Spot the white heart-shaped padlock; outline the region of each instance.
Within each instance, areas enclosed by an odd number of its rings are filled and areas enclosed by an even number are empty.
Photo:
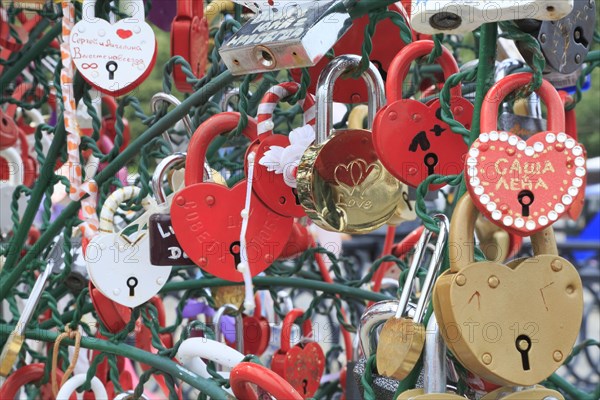
[[[150,25],[145,22],[144,4],[142,0],[120,0],[119,5],[121,11],[132,16],[120,20],[113,24],[96,17],[94,12],[95,0],[83,0],[82,19],[73,28],[70,34],[70,49],[73,62],[85,80],[91,85],[100,91],[115,96],[125,94],[140,84],[150,74],[156,59],[157,46],[154,33]]]
[[[3,207],[0,207],[0,235],[6,235],[12,230],[13,226],[11,206],[14,192],[17,187],[23,183],[24,167],[22,159],[18,151],[14,147],[0,150],[0,158],[3,158],[7,161],[9,173],[9,177],[8,181],[0,181],[0,203]],[[27,196],[21,195],[18,201],[19,209],[19,219],[21,219],[27,205]]]
[[[160,291],[167,281],[172,270],[172,266],[155,266],[150,264],[150,254],[149,237],[147,231],[140,229],[130,236],[125,236],[122,232],[114,233],[113,226],[114,213],[122,202],[132,199],[139,195],[140,189],[133,186],[128,186],[117,190],[110,195],[105,202],[100,214],[100,233],[89,242],[85,254],[88,274],[90,279],[97,289],[106,297],[115,302],[128,307],[136,307],[149,300]],[[148,198],[142,203],[147,210],[144,215],[131,224],[144,225],[143,218],[156,211],[148,210]]]

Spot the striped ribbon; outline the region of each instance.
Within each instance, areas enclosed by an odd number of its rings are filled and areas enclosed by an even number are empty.
[[[284,82],[270,88],[263,97],[258,107],[257,118],[258,125],[257,130],[258,135],[273,133],[274,124],[272,120],[274,111],[278,103],[287,97],[294,95],[300,89],[300,84],[293,82]],[[306,98],[298,102],[303,109],[304,125],[309,125],[314,128],[316,120],[316,112],[314,96],[308,93]]]

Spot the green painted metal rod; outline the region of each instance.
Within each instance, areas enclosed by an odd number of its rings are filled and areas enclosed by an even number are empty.
[[[81,337],[81,347],[126,357],[151,366],[163,371],[184,382],[196,388],[213,399],[229,399],[228,394],[215,383],[213,381],[201,377],[180,365],[165,357],[159,356],[151,353],[123,343],[116,344],[109,341],[95,338],[85,337]],[[25,330],[25,337],[28,339],[38,340],[51,343],[55,341],[59,333],[51,331],[29,330]],[[9,336],[16,327],[5,324],[0,324],[0,336],[5,337]],[[74,340],[66,338],[62,343],[70,346],[74,345]]]
[[[99,187],[106,181],[111,178],[151,140],[161,134],[185,116],[192,107],[207,101],[212,96],[224,87],[232,82],[234,78],[229,71],[225,71],[204,87],[193,94],[159,120],[135,140],[97,175],[95,179]],[[60,231],[68,219],[76,215],[80,206],[79,202],[71,202],[41,236],[33,247],[23,258],[15,268],[11,268],[18,255],[17,251],[10,252],[5,263],[4,272],[0,277],[0,301],[6,298],[10,290],[16,283],[28,264],[40,254],[41,250],[45,248]],[[41,196],[46,185],[40,184],[46,175],[48,180],[51,175],[46,171],[54,165],[54,161],[49,165],[53,149],[61,145],[57,139],[56,134],[52,144],[45,164],[42,168],[42,175],[36,184],[32,197],[39,191]],[[24,240],[24,235],[21,241],[17,240],[17,235],[25,234],[27,230],[21,228],[15,236],[13,243],[16,249],[20,249]],[[36,212],[30,212],[30,219],[27,224],[24,216],[22,226],[30,226]],[[64,128],[61,120],[56,131],[64,136]],[[30,211],[29,206],[26,215]]]

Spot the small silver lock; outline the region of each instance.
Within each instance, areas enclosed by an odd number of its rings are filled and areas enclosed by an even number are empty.
[[[346,8],[346,1],[317,1],[302,0],[291,2],[277,2],[271,6],[266,5],[260,8],[255,16],[238,30],[219,50],[222,59],[233,75],[267,72],[284,69],[314,66],[326,53],[346,32],[352,24],[350,16]]]

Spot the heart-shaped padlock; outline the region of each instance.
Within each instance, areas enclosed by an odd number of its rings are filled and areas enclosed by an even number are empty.
[[[545,80],[538,92],[548,109],[548,132],[540,132],[525,141],[514,135],[496,130],[498,104],[511,92],[527,85],[533,79],[530,73],[520,73],[508,76],[498,82],[488,92],[483,102],[481,117],[481,135],[472,145],[465,164],[466,184],[475,204],[482,214],[494,223],[506,230],[521,236],[527,236],[546,228],[567,212],[583,187],[586,174],[586,154],[583,146],[563,132],[565,125],[563,104],[557,91]]]
[[[526,386],[535,384],[545,379],[560,367],[570,353],[579,333],[583,310],[583,295],[582,282],[576,269],[568,260],[559,257],[552,227],[531,236],[535,256],[507,265],[503,265],[490,261],[474,262],[474,254],[468,245],[474,243],[473,231],[478,212],[468,193],[460,199],[455,208],[450,229],[449,249],[450,269],[439,277],[434,288],[434,310],[448,346],[460,363],[472,372],[493,383],[514,386]]]
[[[260,298],[257,293],[255,296],[255,308],[252,316],[244,314],[242,319],[243,327],[243,349],[244,354],[253,354],[259,356],[265,352],[269,344],[271,330],[269,322],[261,313],[261,303]]]
[[[410,186],[416,187],[431,174],[449,175],[459,173],[464,163],[464,155],[468,152],[468,147],[461,136],[452,132],[450,128],[441,118],[441,106],[438,98],[427,104],[413,99],[403,99],[403,81],[407,76],[412,62],[423,56],[430,54],[434,47],[434,41],[424,40],[411,43],[400,51],[390,66],[386,89],[387,105],[377,112],[373,126],[373,144],[382,163],[396,178]],[[461,95],[460,85],[451,89],[450,106],[456,120],[469,129],[473,111],[473,105]],[[437,60],[442,68],[446,79],[459,71],[456,61],[448,49],[442,47],[442,53]],[[444,185],[432,185],[430,189],[437,189]]]
[[[143,0],[126,0],[119,3],[120,10],[132,15],[113,24],[105,20],[95,17],[95,0],[84,0],[82,7],[82,20],[75,24],[70,33],[70,49],[72,59],[77,69],[85,80],[93,87],[104,93],[115,96],[123,95],[139,85],[150,73],[156,60],[157,46],[153,30],[145,21]]]
[[[282,252],[279,257],[279,259],[286,259],[295,258],[312,246],[313,240],[312,234],[308,230],[306,226],[299,222],[295,221],[292,228],[288,242],[286,243]]]
[[[190,64],[191,70],[197,79],[204,76],[208,57],[207,57],[209,45],[208,24],[207,19],[204,15],[204,1],[177,0],[177,14],[174,19],[171,26],[171,57],[177,56],[181,56]],[[179,91],[192,93],[194,91],[193,86],[187,83],[187,76],[183,71],[181,65],[174,65],[173,72],[174,84]]]
[[[313,396],[319,387],[321,378],[323,374],[325,365],[325,357],[321,347],[317,342],[299,343],[291,348],[291,340],[292,326],[297,319],[303,316],[304,311],[300,309],[293,309],[287,314],[282,323],[281,342],[281,347],[273,356],[271,366],[272,370],[285,379],[297,391],[305,398],[309,398]],[[310,319],[306,319],[302,326],[302,333],[305,338],[311,336],[313,332]]]
[[[89,276],[95,287],[111,300],[128,307],[136,307],[151,299],[167,282],[172,268],[168,266],[154,266],[150,264],[149,238],[146,230],[140,229],[128,238],[122,233],[113,233],[113,217],[120,204],[134,198],[139,195],[140,189],[133,186],[127,186],[112,193],[105,202],[100,214],[99,234],[92,239],[87,246],[85,253],[86,262]],[[149,203],[145,199],[142,203],[147,208]],[[138,226],[143,223],[138,221]]]
[[[257,197],[261,199],[266,206],[283,216],[300,218],[306,215],[298,200],[295,184],[295,171],[301,156],[309,145],[314,139],[314,130],[306,128],[307,124],[314,129],[315,119],[314,97],[310,94],[298,103],[303,107],[304,128],[292,130],[289,136],[274,134],[273,113],[277,104],[285,98],[295,94],[301,86],[295,82],[284,82],[271,88],[263,97],[259,106],[257,118],[257,128],[258,138],[249,147],[246,153],[255,152],[258,162],[255,166],[253,189]],[[308,136],[301,134],[308,131]]]
[[[0,110],[0,150],[2,150],[13,146],[16,144],[18,135],[18,129],[13,119],[8,116],[1,108]]]
[[[248,181],[244,179],[231,189],[211,182],[203,182],[203,165],[210,142],[219,135],[236,128],[240,117],[238,113],[228,112],[215,115],[199,126],[190,143],[186,161],[185,178],[186,187],[176,194],[171,205],[172,224],[182,248],[196,265],[207,272],[225,280],[239,282],[243,280],[243,274],[236,268],[241,262],[240,234],[242,225],[241,213],[245,206]],[[290,234],[293,222],[292,218],[282,216],[268,209],[253,193],[250,198],[246,248],[251,275],[254,276],[266,269],[280,254]],[[256,140],[256,122],[250,119],[246,128],[242,133],[251,140]]]
[[[288,382],[274,372],[258,364],[246,362],[241,362],[232,369],[230,376],[230,381],[231,387],[236,398],[248,400],[257,400],[265,398],[273,398],[276,400],[300,400],[304,398]],[[257,388],[256,392],[253,387],[255,384]]]
[[[139,330],[136,335],[135,342],[135,346],[140,349],[155,354],[157,351],[152,344],[152,332],[143,322],[143,316],[139,321]],[[157,313],[157,321],[160,328],[164,328],[166,324],[166,315],[164,305],[162,299],[158,296],[154,296],[149,300],[156,309]],[[173,348],[173,335],[169,332],[165,332],[163,333],[159,333],[159,339],[164,348]],[[145,371],[152,367],[143,363],[139,365]],[[148,312],[148,317],[152,318]]]
[[[115,302],[114,302],[102,294],[101,291],[96,288],[90,280],[88,287],[91,300],[97,315],[108,331],[112,333],[116,333],[122,330],[131,319],[131,309]]]
[[[7,181],[0,181],[0,204],[5,205],[0,208],[0,236],[8,234],[13,228],[11,204],[13,199],[13,195],[17,187],[23,183],[23,178],[24,168],[22,159],[19,153],[14,147],[11,147],[0,151],[0,159],[6,160],[9,172]],[[18,201],[19,219],[21,218],[25,210],[27,203],[27,196],[21,195]]]
[[[362,234],[370,232],[384,225],[395,213],[401,198],[400,184],[382,165],[374,149],[371,132],[363,129],[332,130],[332,105],[331,96],[335,82],[341,75],[360,66],[360,57],[352,55],[336,57],[322,72],[316,95],[317,118],[316,141],[304,152],[297,170],[297,186],[299,199],[306,213],[317,226],[329,231]],[[383,84],[380,74],[372,63],[362,76],[370,88],[369,110],[369,122],[384,102]]]

